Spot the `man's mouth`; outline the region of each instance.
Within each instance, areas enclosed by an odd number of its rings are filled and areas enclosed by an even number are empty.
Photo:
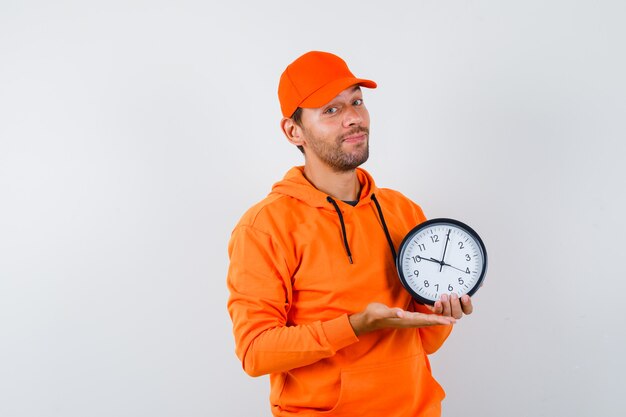
[[[348,135],[343,137],[342,141],[344,142],[351,143],[355,143],[359,142],[364,141],[367,139],[368,133],[364,131],[360,131]]]

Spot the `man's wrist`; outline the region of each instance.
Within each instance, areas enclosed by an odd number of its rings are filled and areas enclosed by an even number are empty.
[[[358,312],[360,313],[356,313],[349,316],[349,321],[356,336],[358,336],[364,333],[365,331],[365,323],[364,312]]]

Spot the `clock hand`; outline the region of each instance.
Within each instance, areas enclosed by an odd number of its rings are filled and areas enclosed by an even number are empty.
[[[442,266],[448,266],[452,268],[462,272],[464,273],[468,273],[467,270],[463,270],[459,268],[453,266],[444,262],[442,262]]]
[[[442,266],[440,267],[447,266],[462,272],[467,273],[467,271],[455,267],[449,264],[438,260],[432,257],[430,259],[422,257],[418,255],[418,256],[420,259],[428,261],[439,264]]]
[[[441,264],[441,261],[436,259],[432,257],[430,259],[426,259],[431,261],[433,262],[437,262],[435,263]]]
[[[442,271],[443,265],[447,265],[442,261],[440,261],[432,257],[429,259],[425,259],[432,262],[437,263],[440,265],[440,272]],[[421,258],[424,259],[426,258]]]
[[[439,260],[435,260],[437,259],[431,257],[430,259],[424,258],[418,255],[419,258],[423,260],[429,261],[440,264],[441,263]]]
[[[451,230],[450,228],[446,236],[446,240],[444,248],[444,253],[443,251],[442,259],[440,263],[440,273],[445,263],[445,256],[447,248],[448,243],[450,239],[449,238],[449,237]]]
[[[449,264],[438,260],[432,257],[430,259],[426,258],[424,258],[418,255],[418,256],[420,259],[428,261],[439,264],[441,265],[440,272],[443,266],[448,266],[464,273],[468,273],[467,271],[453,266]]]

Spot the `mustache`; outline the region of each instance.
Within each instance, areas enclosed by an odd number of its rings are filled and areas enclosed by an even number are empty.
[[[351,129],[350,131],[339,137],[340,142],[341,141],[345,140],[345,138],[359,133],[364,133],[368,135],[369,137],[369,128],[361,126]]]

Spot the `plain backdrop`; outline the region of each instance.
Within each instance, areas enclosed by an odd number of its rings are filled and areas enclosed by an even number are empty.
[[[247,377],[236,357],[226,302],[227,243],[232,229],[245,210],[268,193],[272,184],[303,157],[282,137],[276,89],[280,74],[288,63],[307,50],[331,51],[343,57],[357,75],[378,81],[379,89],[364,91],[371,118],[371,158],[364,166],[381,186],[397,189],[421,205],[428,217],[453,217],[472,225],[486,241],[490,262],[486,285],[475,295],[475,314],[462,319],[443,348],[431,357],[434,374],[447,391],[443,416],[622,416],[626,368],[626,321],[622,305],[626,284],[626,167],[626,56],[626,7],[623,1],[476,0],[356,1],[27,1],[0,0],[0,415],[4,417],[130,417],[269,416],[269,379]]]

